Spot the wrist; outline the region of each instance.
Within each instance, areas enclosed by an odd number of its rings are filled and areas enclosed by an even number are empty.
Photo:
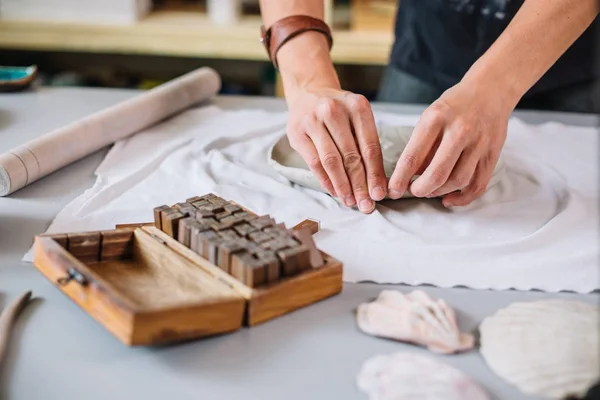
[[[467,71],[460,83],[479,89],[494,98],[500,101],[512,112],[528,89],[528,87],[514,70],[504,68],[493,63],[482,57]]]
[[[339,79],[331,58],[328,43],[326,39],[321,33],[315,32],[306,32],[292,39],[281,47],[277,55],[277,60],[286,98],[290,103],[301,92],[315,88],[328,88],[341,89]]]

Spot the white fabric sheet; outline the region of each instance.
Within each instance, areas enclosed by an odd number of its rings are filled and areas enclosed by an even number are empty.
[[[470,206],[445,210],[438,200],[405,199],[380,203],[374,213],[367,215],[344,207],[325,194],[292,185],[267,164],[268,148],[283,135],[287,114],[252,110],[230,111],[209,107],[191,110],[116,144],[96,171],[97,180],[94,186],[64,208],[49,227],[48,232],[70,232],[113,228],[115,224],[152,221],[154,206],[176,203],[192,196],[211,192],[242,204],[258,213],[270,214],[289,227],[307,217],[320,220],[322,231],[314,236],[319,247],[344,262],[344,280],[348,282],[369,281],[381,283],[430,284],[442,287],[463,286],[481,289],[505,289],[589,292],[599,288],[598,130],[552,123],[533,126],[516,119],[510,121],[508,138],[503,153],[506,169],[498,184]],[[418,117],[376,113],[379,124],[403,125],[416,123]],[[23,260],[32,261],[31,249]]]

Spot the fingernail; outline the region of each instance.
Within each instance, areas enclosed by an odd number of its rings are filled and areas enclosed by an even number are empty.
[[[368,199],[365,199],[361,201],[359,207],[362,212],[367,212],[372,210],[374,205],[373,201],[372,201]]]
[[[382,186],[378,186],[373,189],[373,191],[372,196],[374,200],[378,201],[382,200],[385,196],[385,191]]]
[[[392,199],[396,199],[400,198],[403,194],[403,193],[395,189],[390,189],[389,191],[389,195]]]
[[[345,202],[346,206],[351,207],[355,205],[355,200],[353,196],[351,195],[349,195],[345,197]]]

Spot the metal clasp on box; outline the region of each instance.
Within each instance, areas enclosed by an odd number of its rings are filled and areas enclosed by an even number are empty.
[[[75,281],[84,286],[87,285],[88,281],[87,280],[81,273],[76,270],[72,268],[71,268],[67,271],[68,275],[65,277],[59,278],[57,281],[58,285],[63,286],[67,284],[71,281]]]

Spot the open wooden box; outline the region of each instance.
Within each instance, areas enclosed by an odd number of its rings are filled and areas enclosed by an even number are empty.
[[[37,235],[34,246],[34,266],[74,302],[127,346],[166,344],[236,331],[245,326],[253,326],[340,293],[342,289],[342,263],[320,250],[324,262],[322,266],[254,288],[248,286],[150,223],[130,226],[118,226],[113,230],[93,232]],[[313,234],[316,223],[306,220],[292,229],[310,226]]]

